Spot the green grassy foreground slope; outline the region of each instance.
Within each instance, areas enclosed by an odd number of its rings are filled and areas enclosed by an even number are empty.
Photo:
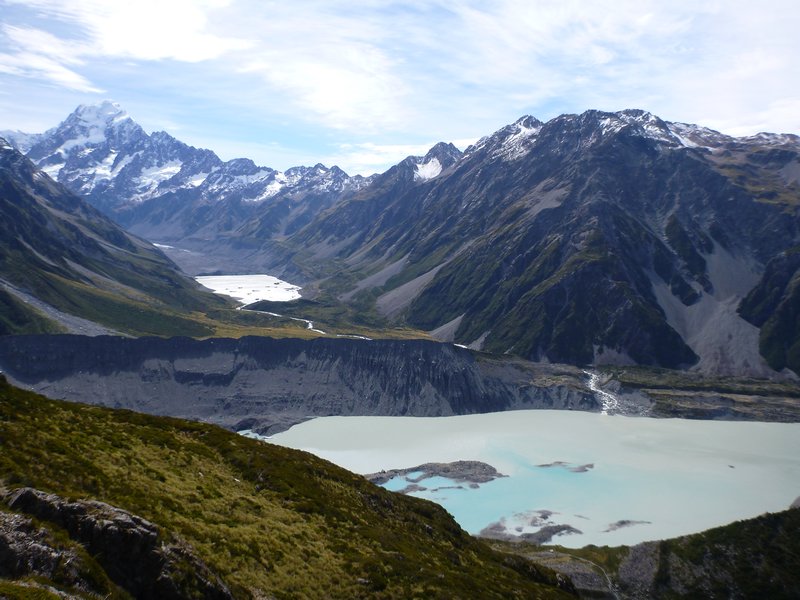
[[[13,387],[0,377],[0,480],[7,489],[28,486],[70,499],[97,499],[158,524],[164,540],[185,542],[237,597],[314,598],[563,598],[571,595],[555,587],[556,575],[523,559],[498,553],[466,534],[444,510],[432,503],[387,492],[359,477],[311,455],[251,440],[209,425],[54,401]],[[20,583],[0,580],[8,590]]]

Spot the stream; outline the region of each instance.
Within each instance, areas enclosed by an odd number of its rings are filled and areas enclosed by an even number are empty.
[[[583,372],[589,376],[588,386],[591,391],[600,398],[602,407],[601,410],[601,414],[608,415],[610,411],[617,411],[619,408],[619,399],[614,395],[601,389],[599,386],[599,374],[585,370]]]

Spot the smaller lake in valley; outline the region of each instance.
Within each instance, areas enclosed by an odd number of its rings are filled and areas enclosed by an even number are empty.
[[[420,479],[420,473],[406,473],[383,484],[389,489],[402,490],[413,484],[422,488],[411,495],[430,499],[444,506],[469,533],[477,534],[489,526],[496,533],[512,535],[550,531],[556,534],[551,543],[567,546],[634,544],[643,541],[673,537],[788,508],[800,494],[800,424],[637,418],[568,411],[535,410],[435,418],[393,417],[326,417],[310,420],[267,439],[273,443],[306,450],[362,475],[386,470],[411,468],[425,463],[470,460],[485,462],[507,476],[475,485],[437,476]]]
[[[255,275],[236,275],[202,276],[194,277],[197,282],[216,293],[229,296],[248,304],[263,300],[276,301],[288,301],[300,298],[300,287],[289,283],[269,275],[257,274]]]

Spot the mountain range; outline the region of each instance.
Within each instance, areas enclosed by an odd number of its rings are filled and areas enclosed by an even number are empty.
[[[316,414],[442,415],[537,407],[597,409],[611,397],[622,414],[796,421],[800,355],[800,138],[772,133],[736,139],[699,126],[668,122],[641,110],[564,115],[545,123],[527,115],[462,151],[444,142],[377,175],[362,178],[320,165],[276,171],[244,159],[222,161],[211,151],[189,147],[163,132],[147,134],[116,104],[81,106],[60,125],[42,134],[3,132],[0,144],[0,336],[0,494],[0,597],[29,597],[348,597],[782,597],[797,596],[797,508],[691,536],[618,548],[589,547],[569,553],[474,539],[437,505],[381,489],[314,456],[247,439],[212,425],[106,407],[181,416],[270,433]],[[430,337],[439,340],[269,340],[276,303],[256,303],[245,312],[197,285],[186,273],[268,271],[304,285],[304,299],[281,304],[280,313],[322,324],[367,324],[382,336]],[[60,403],[14,387],[10,382],[74,401]],[[96,336],[12,336],[6,334],[66,332]],[[583,587],[577,574],[588,567],[596,576]],[[291,336],[317,335],[296,322]]]
[[[500,354],[511,353],[528,359],[580,364],[635,364],[696,369],[707,373],[770,376],[800,370],[800,330],[797,319],[800,182],[800,137],[767,133],[737,139],[700,126],[668,122],[642,110],[563,115],[544,123],[527,115],[462,151],[440,142],[425,156],[409,157],[381,175],[351,177],[336,167],[297,167],[281,172],[241,159],[224,162],[209,151],[192,148],[161,132],[148,135],[114,103],[79,108],[58,127],[37,136],[14,133],[5,135],[42,169],[134,233],[161,245],[188,272],[266,271],[306,285],[321,301],[346,307],[384,326],[409,325],[440,339]]]
[[[0,333],[60,332],[65,329],[81,333],[110,333],[178,335],[211,335],[213,329],[186,318],[194,311],[226,307],[228,303],[200,287],[151,244],[126,232],[82,199],[54,181],[13,148],[0,141],[0,307]]]

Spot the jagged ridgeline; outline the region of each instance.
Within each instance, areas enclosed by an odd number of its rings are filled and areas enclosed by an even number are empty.
[[[800,137],[767,133],[737,139],[700,126],[670,122],[641,110],[562,115],[545,123],[527,115],[462,151],[447,143],[436,144],[425,156],[410,156],[382,174],[362,178],[320,165],[279,171],[242,159],[223,162],[210,151],[192,148],[162,132],[147,134],[116,104],[78,107],[62,124],[41,135],[12,135],[12,142],[42,169],[134,233],[173,248],[164,250],[188,272],[268,272],[318,292],[314,316],[292,313],[296,317],[364,324],[387,332],[397,325],[425,331],[437,339],[528,359],[575,364],[632,364],[674,368],[694,367],[707,374],[773,377],[785,368],[800,373],[800,330],[796,327],[797,281],[796,250],[800,241]]]
[[[0,376],[0,478],[4,487],[0,511],[0,588],[0,597],[23,598],[39,592],[27,586],[53,585],[69,592],[106,597],[239,598],[574,598],[569,582],[520,558],[494,552],[485,543],[466,534],[445,511],[433,503],[388,492],[313,455],[257,442],[209,425],[55,401],[10,386]],[[69,565],[53,561],[52,557],[71,558]]]
[[[589,111],[580,115],[563,115],[544,124],[528,116],[483,139],[433,177],[419,177],[425,163],[401,163],[287,240],[297,249],[294,261],[311,265],[328,258],[345,267],[348,277],[338,275],[327,282],[331,290],[350,303],[371,307],[384,316],[431,332],[435,337],[491,351],[572,364],[605,363],[655,365],[673,368],[696,366],[705,372],[762,375],[787,367],[798,369],[796,328],[779,325],[792,322],[794,261],[785,259],[800,240],[800,184],[800,140],[797,136],[763,135],[735,139],[701,127],[667,122],[641,110],[612,113]],[[738,304],[757,285],[759,290],[750,305],[768,311],[736,313]],[[781,313],[770,319],[772,307]]]

